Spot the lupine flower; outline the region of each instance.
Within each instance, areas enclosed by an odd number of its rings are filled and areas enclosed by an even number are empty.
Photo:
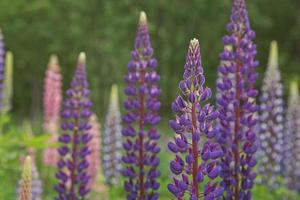
[[[258,169],[261,177],[261,182],[268,185],[272,189],[278,187],[278,178],[280,171],[281,158],[282,154],[283,136],[283,117],[284,113],[283,104],[283,86],[281,82],[281,76],[280,71],[278,65],[278,53],[277,44],[274,40],[271,45],[268,67],[265,73],[265,76],[263,81],[262,94],[260,98],[260,150],[261,162]]]
[[[100,147],[101,143],[100,130],[101,128],[96,115],[94,114],[93,114],[90,119],[90,122],[91,128],[89,132],[89,133],[92,138],[88,145],[90,150],[91,150],[91,154],[87,156],[87,160],[89,164],[89,166],[87,170],[87,173],[91,178],[89,182],[88,187],[90,189],[95,188],[98,175],[101,169],[100,154]]]
[[[160,186],[156,179],[160,174],[157,168],[160,162],[157,154],[161,151],[156,141],[161,137],[155,127],[160,121],[160,117],[158,114],[161,104],[158,99],[160,92],[157,82],[159,81],[160,77],[156,72],[157,61],[152,57],[153,51],[151,47],[146,16],[145,12],[141,12],[134,49],[131,53],[131,60],[128,65],[128,74],[124,77],[127,84],[125,93],[128,97],[124,104],[127,113],[123,117],[123,121],[125,125],[122,131],[123,136],[125,137],[123,147],[126,152],[122,159],[125,165],[123,173],[127,180],[125,182],[124,187],[128,194],[127,197],[128,200],[157,200],[159,197],[157,191]]]
[[[223,153],[219,145],[214,140],[216,136],[216,128],[212,126],[214,121],[219,115],[210,104],[205,102],[211,98],[211,89],[204,86],[205,79],[201,62],[200,47],[198,39],[193,39],[190,43],[184,68],[183,80],[180,82],[179,86],[181,93],[172,104],[172,109],[176,114],[176,119],[170,121],[170,126],[176,133],[173,142],[169,142],[168,146],[171,151],[176,154],[175,158],[170,162],[170,168],[173,175],[173,182],[167,186],[169,190],[178,200],[182,200],[187,193],[190,198],[188,199],[195,200],[201,199],[210,200],[217,199],[222,195],[223,189],[216,180],[219,175],[221,168],[218,161]],[[201,183],[204,186],[203,191],[199,191]],[[212,181],[203,181],[207,178]]]
[[[2,112],[3,108],[3,96],[4,80],[4,73],[5,57],[4,59],[5,55],[4,43],[3,38],[2,32],[0,29],[0,109]]]
[[[47,68],[46,75],[44,82],[44,95],[43,99],[44,107],[44,129],[46,132],[51,134],[49,141],[47,141],[47,147],[43,153],[43,161],[46,166],[56,166],[58,159],[58,155],[57,150],[52,146],[57,140],[58,136],[59,116],[61,108],[62,96],[61,88],[62,86],[62,77],[60,73],[60,68],[57,56],[52,55]]]
[[[32,185],[31,180],[32,182],[32,161],[30,156],[27,156],[25,160],[22,176],[22,178],[20,182],[20,190],[18,198],[18,200],[32,200],[32,188],[31,190]]]
[[[217,100],[219,115],[219,134],[218,139],[223,148],[224,154],[222,161],[222,169],[221,176],[223,180],[222,184],[225,188],[224,199],[237,200],[247,200],[252,198],[251,191],[256,174],[253,171],[253,167],[257,164],[254,155],[257,149],[255,129],[258,121],[257,116],[258,107],[256,104],[255,99],[258,93],[254,86],[257,77],[256,68],[259,63],[255,60],[256,52],[256,45],[251,41],[255,38],[255,33],[251,28],[249,23],[248,14],[246,9],[245,0],[234,0],[230,21],[227,27],[229,34],[222,39],[225,46],[229,45],[232,46],[232,50],[225,49],[220,55],[221,63],[219,70],[219,80],[217,84],[218,91]]]
[[[89,181],[89,177],[87,173],[88,164],[87,157],[91,152],[88,146],[88,144],[92,137],[88,133],[91,127],[89,123],[89,119],[92,113],[90,110],[92,105],[92,104],[89,98],[89,92],[86,72],[85,53],[80,53],[76,70],[71,84],[71,88],[66,91],[66,98],[64,102],[63,109],[61,116],[63,120],[61,125],[62,133],[59,137],[59,141],[61,145],[58,150],[60,158],[57,164],[58,169],[56,176],[59,182],[55,188],[58,193],[56,200],[74,200],[83,199],[88,194],[89,190],[87,187]]]
[[[106,116],[102,148],[103,170],[105,178],[105,182],[109,185],[113,185],[117,183],[119,179],[122,166],[121,160],[122,154],[121,155],[122,145],[122,136],[121,117],[119,105],[118,89],[117,85],[113,85],[111,88],[110,100],[108,110],[107,116]]]
[[[12,104],[13,86],[13,56],[12,52],[8,51],[6,54],[5,61],[5,69],[4,79],[3,98],[3,112],[5,113],[9,112],[12,108]]]
[[[42,182],[39,176],[39,175],[35,162],[35,151],[32,149],[29,150],[31,157],[30,155],[32,161],[31,166],[31,186],[32,200],[42,200],[42,193],[43,191],[42,186]],[[19,197],[21,194],[21,189],[22,181],[20,181],[18,190],[17,191]]]
[[[284,146],[283,144],[284,152],[284,159],[282,160],[284,168],[284,175],[286,184],[289,189],[300,191],[300,183],[299,179],[300,175],[300,130],[300,107],[299,90],[297,82],[293,81],[290,85],[290,91],[289,96],[288,107],[286,115],[286,121],[284,137]]]

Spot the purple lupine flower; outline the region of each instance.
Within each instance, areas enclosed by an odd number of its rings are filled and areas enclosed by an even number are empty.
[[[58,151],[60,158],[57,164],[58,172],[57,170],[56,176],[59,182],[55,188],[58,194],[55,200],[74,200],[83,199],[89,191],[87,187],[90,178],[87,173],[88,164],[87,157],[91,152],[88,146],[88,144],[92,137],[89,133],[91,126],[89,123],[89,119],[92,113],[90,109],[91,109],[92,104],[89,98],[89,91],[86,73],[85,58],[85,53],[80,53],[77,66],[71,85],[71,88],[66,91],[66,98],[63,105],[63,110],[61,114],[62,120],[61,129],[62,127],[62,133],[59,137],[59,141],[61,145],[58,149]]]
[[[278,185],[278,178],[280,174],[280,168],[282,152],[283,123],[284,113],[283,90],[283,86],[281,82],[281,76],[280,71],[278,65],[278,51],[277,44],[274,40],[271,44],[269,60],[268,67],[265,73],[265,76],[263,81],[262,94],[260,98],[260,136],[259,134],[260,142],[260,148],[259,152],[261,161],[258,168],[261,179],[260,183],[267,184],[270,189],[275,189]]]
[[[125,93],[128,97],[124,104],[127,112],[123,117],[124,126],[122,132],[124,139],[123,147],[126,152],[122,159],[125,165],[122,173],[127,179],[125,182],[124,187],[128,194],[127,197],[128,200],[157,200],[159,197],[157,191],[160,186],[156,179],[160,174],[157,168],[160,162],[157,154],[161,151],[157,143],[160,136],[155,127],[160,121],[160,117],[158,114],[161,104],[158,99],[160,92],[158,84],[160,77],[155,70],[158,62],[152,56],[154,50],[151,48],[146,16],[145,12],[141,12],[134,49],[131,54],[132,58],[128,65],[128,73],[125,77],[126,86]]]
[[[3,97],[4,81],[4,74],[5,58],[5,53],[3,37],[1,29],[0,31],[0,110],[4,109],[3,108]]]
[[[285,184],[289,189],[294,190],[300,191],[300,183],[299,179],[300,175],[300,170],[299,166],[300,162],[300,109],[300,103],[298,83],[295,81],[290,82],[290,92],[289,96],[288,107],[286,115],[285,129],[284,138],[284,146],[283,144],[284,152],[284,159],[282,160],[284,171]]]
[[[171,151],[176,154],[175,158],[170,163],[170,168],[173,174],[173,182],[167,186],[169,190],[178,200],[182,200],[184,196],[188,193],[191,200],[203,199],[208,200],[218,199],[222,195],[223,189],[216,180],[219,175],[221,168],[219,164],[219,159],[223,153],[219,145],[214,141],[217,133],[213,123],[218,116],[218,112],[214,110],[213,106],[205,102],[212,97],[210,88],[204,86],[205,79],[201,62],[200,47],[198,39],[193,39],[190,43],[187,55],[183,78],[179,85],[181,93],[172,104],[172,109],[176,114],[176,119],[170,121],[170,127],[174,130],[176,134],[173,142],[169,142],[168,146]],[[199,191],[201,183],[203,186],[203,191]],[[210,181],[204,181],[206,176]]]
[[[247,200],[252,198],[251,191],[256,174],[253,171],[253,167],[257,164],[254,155],[257,149],[255,129],[258,121],[257,116],[258,107],[256,104],[255,99],[258,93],[254,86],[257,77],[256,68],[259,63],[255,60],[256,52],[256,46],[252,41],[255,36],[255,32],[251,29],[244,0],[234,0],[230,21],[227,27],[229,34],[222,39],[225,46],[229,45],[233,48],[230,50],[226,49],[220,54],[221,64],[219,68],[219,80],[217,84],[218,91],[217,100],[219,115],[219,134],[218,139],[223,148],[224,154],[222,161],[222,169],[221,176],[223,180],[222,184],[225,188],[224,199]]]
[[[122,168],[122,164],[121,159],[122,155],[121,150],[122,152],[122,135],[121,116],[120,112],[119,103],[118,88],[115,83],[111,88],[110,100],[108,110],[108,112],[106,116],[104,133],[103,140],[102,153],[103,165],[103,169],[105,181],[108,185],[113,185],[117,184],[120,177],[120,173]]]

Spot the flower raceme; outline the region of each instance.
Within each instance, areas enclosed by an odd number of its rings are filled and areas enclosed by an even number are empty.
[[[219,68],[219,76],[217,84],[217,102],[219,114],[219,133],[218,140],[222,147],[224,154],[222,158],[222,169],[221,176],[223,180],[222,183],[225,189],[224,194],[224,199],[237,200],[247,200],[252,198],[251,191],[256,174],[253,172],[253,168],[256,164],[256,160],[254,159],[254,155],[257,149],[255,129],[258,121],[257,116],[258,107],[256,104],[255,99],[258,93],[254,86],[257,76],[256,69],[258,62],[254,59],[257,53],[256,46],[252,41],[255,36],[255,32],[251,29],[245,4],[245,0],[234,0],[231,14],[230,21],[227,27],[229,34],[222,39],[225,46],[231,46],[231,48],[224,48],[224,51],[220,54],[221,64]]]
[[[103,163],[103,170],[105,178],[105,182],[109,185],[113,185],[117,183],[119,179],[122,166],[121,158],[122,156],[121,152],[122,148],[122,135],[121,116],[120,112],[119,103],[118,89],[117,85],[112,85],[111,89],[110,100],[108,110],[108,112],[106,116],[104,132],[103,143],[102,153]]]
[[[44,110],[44,128],[45,132],[51,134],[50,139],[47,143],[47,146],[51,146],[56,142],[58,137],[59,117],[61,109],[62,95],[61,89],[62,85],[62,77],[60,73],[60,67],[58,61],[57,55],[52,55],[47,68],[46,75],[44,82],[44,94],[43,98]],[[56,166],[58,159],[58,154],[55,148],[51,147],[47,147],[43,153],[43,161],[46,166]]]
[[[32,200],[32,165],[32,161],[30,156],[27,156],[25,160],[24,165],[22,176],[22,178],[20,182],[20,186],[18,200]]]
[[[5,57],[4,59],[5,55],[5,51],[3,37],[1,29],[0,32],[0,109],[2,112],[3,108],[3,100],[4,96],[3,98],[4,79],[4,75]]]
[[[12,109],[12,105],[13,87],[13,56],[12,52],[8,51],[7,52],[5,56],[5,62],[4,79],[3,98],[3,113],[7,113]]]
[[[88,131],[92,128],[88,120],[92,114],[91,109],[92,104],[89,98],[89,92],[86,72],[85,55],[84,53],[80,53],[75,73],[71,84],[71,88],[66,91],[66,98],[63,105],[63,110],[61,115],[62,119],[62,123],[61,126],[62,132],[58,139],[61,145],[58,150],[60,158],[57,164],[57,171],[56,176],[59,181],[55,188],[58,194],[55,200],[77,200],[82,199],[89,193],[88,185],[90,176],[89,178],[87,171],[89,164],[86,157],[91,153],[88,144],[92,138]]]
[[[160,186],[156,179],[161,175],[157,168],[160,162],[157,154],[161,151],[156,141],[161,137],[155,127],[160,121],[160,117],[158,114],[161,104],[158,99],[160,92],[158,85],[160,78],[156,71],[157,61],[152,57],[153,51],[151,47],[146,16],[145,12],[141,12],[135,43],[134,49],[131,54],[131,60],[128,65],[128,73],[125,77],[125,81],[128,85],[124,92],[127,96],[124,106],[127,112],[123,117],[124,126],[122,132],[124,139],[123,147],[126,152],[122,159],[125,165],[122,173],[126,178],[124,188],[128,194],[127,197],[128,200],[155,200],[159,199],[157,191]]]
[[[168,143],[169,150],[176,154],[174,159],[170,163],[170,168],[173,175],[173,182],[167,186],[169,190],[178,200],[182,200],[188,194],[191,200],[196,200],[200,199],[209,200],[217,199],[222,195],[223,189],[219,184],[217,180],[221,169],[218,161],[223,153],[219,145],[214,141],[217,134],[215,127],[213,127],[213,121],[217,118],[218,114],[210,104],[205,102],[211,98],[211,90],[204,86],[205,79],[202,66],[201,65],[200,46],[197,39],[193,39],[190,43],[187,55],[183,78],[179,85],[181,93],[172,104],[172,109],[176,114],[176,119],[170,121],[170,126],[175,132],[174,141]],[[199,192],[201,183],[204,187],[203,191]],[[206,181],[205,177],[207,177],[210,181]]]
[[[300,122],[299,124],[300,118],[300,103],[298,83],[295,81],[290,82],[290,89],[288,105],[286,116],[285,126],[284,143],[283,147],[284,151],[282,162],[283,163],[285,183],[288,188],[292,190],[299,191],[300,189],[300,181],[299,183],[300,170],[299,166],[300,160]]]
[[[275,189],[278,185],[282,153],[283,137],[283,123],[284,113],[283,90],[283,86],[281,82],[281,76],[280,71],[278,65],[278,51],[277,44],[274,40],[271,44],[271,46],[268,67],[265,73],[262,89],[262,94],[260,98],[260,133],[259,131],[260,139],[260,156],[261,162],[258,168],[260,175],[261,179],[261,183],[267,184],[270,189]]]

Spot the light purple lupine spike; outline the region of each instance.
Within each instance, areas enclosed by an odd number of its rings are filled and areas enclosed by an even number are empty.
[[[204,199],[207,200],[219,199],[222,194],[223,188],[219,184],[217,180],[219,176],[221,168],[219,160],[223,153],[219,145],[215,142],[216,130],[212,123],[218,118],[218,113],[214,110],[213,106],[206,102],[211,96],[211,89],[204,86],[205,78],[203,73],[203,69],[201,65],[200,47],[198,39],[193,39],[190,43],[187,55],[183,78],[179,85],[181,93],[172,104],[172,109],[176,114],[176,119],[170,121],[170,126],[175,132],[174,141],[168,143],[169,149],[175,154],[175,158],[170,163],[170,168],[173,174],[173,182],[167,186],[169,190],[178,200],[182,200],[187,195],[192,200]],[[203,188],[202,192],[199,188]]]
[[[103,137],[102,146],[102,161],[104,175],[106,184],[110,185],[114,185],[118,183],[121,174],[120,173],[122,169],[122,164],[121,160],[122,154],[122,136],[121,115],[119,105],[118,88],[115,83],[111,88],[110,100],[108,110],[105,121],[104,133]]]
[[[125,167],[122,172],[126,179],[124,187],[128,194],[127,197],[128,200],[157,200],[159,196],[157,191],[160,186],[156,179],[160,174],[157,168],[160,161],[157,154],[161,151],[156,141],[161,137],[155,127],[160,121],[159,111],[161,104],[158,99],[160,92],[158,84],[160,77],[156,71],[157,61],[152,57],[153,51],[150,44],[150,39],[145,12],[141,12],[135,43],[135,47],[131,54],[131,60],[128,65],[128,73],[125,77],[126,86],[125,93],[128,99],[124,102],[124,106],[127,112],[123,117],[124,126],[122,132],[124,139],[123,147],[126,153],[122,158]]]
[[[254,173],[253,168],[256,164],[254,157],[257,148],[256,139],[255,128],[258,120],[257,115],[258,107],[255,101],[258,91],[254,88],[254,84],[257,78],[256,68],[259,63],[255,60],[256,52],[256,46],[252,41],[255,36],[255,32],[251,29],[244,0],[234,0],[230,21],[227,27],[229,34],[222,39],[225,46],[232,45],[232,50],[225,49],[220,55],[221,63],[219,70],[219,80],[217,84],[218,91],[217,100],[219,115],[219,141],[222,146],[224,152],[224,156],[222,160],[222,170],[221,174],[223,181],[222,183],[225,188],[224,199],[229,200],[247,200],[252,198],[251,191],[256,174]]]
[[[281,82],[281,74],[278,65],[278,53],[277,44],[274,40],[271,44],[269,60],[268,67],[265,73],[262,89],[262,93],[260,99],[260,130],[259,134],[260,142],[260,163],[258,167],[262,183],[268,185],[269,189],[274,189],[278,187],[278,178],[280,174],[280,169],[282,152],[282,148],[283,126],[284,111],[283,92],[283,86]]]
[[[3,93],[4,85],[3,86],[4,82],[4,72],[5,66],[4,68],[5,64],[5,48],[4,44],[3,35],[1,29],[0,30],[0,109],[2,112],[3,106],[3,95],[2,97]]]
[[[285,183],[288,188],[292,190],[300,191],[300,183],[299,179],[300,175],[300,168],[299,166],[300,160],[300,105],[299,90],[297,81],[292,81],[290,84],[290,89],[288,107],[286,115],[285,129],[284,136],[284,144],[282,148],[284,149],[284,155],[283,153],[284,158],[281,163],[283,163]]]
[[[89,165],[86,157],[92,152],[87,145],[92,138],[88,131],[92,128],[88,120],[92,114],[91,109],[92,104],[89,98],[89,93],[85,62],[85,53],[80,53],[77,66],[71,85],[71,88],[66,91],[66,98],[63,105],[63,110],[61,114],[62,120],[61,129],[62,127],[62,132],[58,139],[61,145],[58,149],[58,151],[60,158],[57,164],[58,169],[56,175],[59,182],[55,188],[58,194],[57,195],[56,200],[74,200],[83,199],[89,193],[88,185],[90,176],[86,173]]]

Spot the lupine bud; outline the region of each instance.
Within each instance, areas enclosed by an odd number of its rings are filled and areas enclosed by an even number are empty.
[[[141,12],[135,43],[134,49],[131,54],[132,58],[128,65],[128,74],[124,77],[127,84],[127,89],[125,89],[125,93],[128,97],[124,104],[127,112],[123,117],[124,126],[122,132],[123,136],[125,137],[123,146],[126,152],[122,159],[125,165],[123,173],[126,179],[124,187],[128,194],[127,197],[128,200],[134,200],[147,199],[156,200],[160,197],[157,192],[159,185],[157,178],[160,174],[157,168],[160,162],[157,154],[159,153],[160,149],[158,146],[157,141],[160,136],[155,127],[160,122],[160,118],[158,111],[161,105],[158,99],[160,92],[157,81],[158,82],[160,77],[155,70],[158,62],[152,57],[153,51],[151,47],[146,16],[145,12]]]
[[[298,83],[294,80],[290,85],[290,89],[288,105],[286,116],[285,128],[284,139],[284,143],[283,147],[284,151],[283,157],[285,158],[282,161],[284,169],[284,174],[286,186],[290,189],[298,191],[300,190],[300,181],[299,183],[300,170],[299,166],[300,160],[300,122],[299,124],[300,118],[300,105],[299,92]]]
[[[20,190],[18,198],[18,200],[33,200],[32,195],[32,161],[30,156],[27,156],[25,160],[22,176],[22,178],[20,182]]]
[[[260,156],[261,162],[258,168],[260,175],[262,184],[267,184],[270,189],[275,189],[278,185],[278,179],[280,171],[281,159],[282,154],[283,136],[283,120],[284,116],[283,101],[283,86],[281,82],[281,76],[280,71],[278,65],[278,53],[277,44],[274,40],[271,45],[268,67],[265,73],[262,89],[262,94],[260,98],[260,142]]]
[[[46,166],[56,166],[57,161],[59,157],[57,151],[54,147],[50,147],[57,141],[58,136],[59,116],[61,108],[62,96],[61,88],[62,86],[62,77],[60,73],[60,68],[57,56],[52,55],[47,68],[46,75],[44,82],[44,95],[43,99],[44,107],[44,129],[46,132],[51,134],[49,141],[47,141],[47,147],[43,153],[43,161]]]
[[[60,156],[57,166],[58,169],[56,175],[59,182],[55,188],[58,194],[55,200],[76,199],[83,199],[88,194],[89,190],[87,186],[90,178],[87,172],[88,164],[87,157],[91,152],[88,145],[89,142],[92,138],[89,133],[91,126],[88,120],[93,112],[90,111],[92,104],[89,98],[89,92],[86,72],[85,55],[84,53],[80,53],[75,73],[69,90],[67,90],[63,110],[61,114],[62,119],[62,132],[58,139],[61,145],[58,149]]]
[[[122,136],[121,117],[119,105],[118,89],[117,85],[113,85],[111,88],[110,100],[108,110],[108,112],[106,116],[104,132],[103,139],[102,157],[103,161],[102,166],[103,164],[103,170],[105,178],[105,182],[109,185],[113,185],[117,183],[119,179],[122,167],[121,159],[122,141]]]
[[[224,51],[220,54],[221,64],[219,68],[219,76],[217,84],[217,102],[219,114],[219,133],[218,140],[222,147],[224,154],[222,161],[222,169],[221,176],[223,180],[222,184],[225,188],[224,199],[242,200],[248,200],[251,196],[251,190],[255,176],[253,169],[255,163],[254,154],[257,148],[255,132],[256,124],[258,120],[256,116],[258,108],[256,104],[255,99],[257,92],[253,86],[257,78],[256,68],[259,63],[255,60],[256,52],[256,46],[252,41],[255,36],[255,32],[251,29],[245,4],[245,0],[234,0],[230,21],[227,27],[229,34],[222,39],[225,46],[230,45],[232,49],[224,48]],[[246,188],[242,188],[242,183],[248,183]],[[251,134],[251,138],[246,136]]]
[[[4,79],[3,98],[3,112],[5,113],[9,112],[12,108],[12,104],[13,86],[13,55],[9,50],[6,54],[5,61]]]
[[[204,76],[201,64],[200,46],[198,39],[193,39],[190,43],[187,55],[186,63],[184,67],[184,75],[180,85],[185,82],[188,87],[184,88],[180,87],[181,95],[172,103],[181,107],[180,111],[173,107],[173,110],[176,114],[176,119],[170,121],[170,127],[174,130],[176,135],[173,142],[169,142],[168,146],[171,151],[176,154],[175,159],[170,162],[170,168],[173,174],[173,182],[168,185],[169,190],[178,200],[182,200],[188,193],[189,199],[197,200],[201,198],[206,199],[219,199],[223,193],[218,191],[223,189],[218,183],[217,178],[220,173],[219,159],[222,155],[222,151],[219,145],[214,142],[215,135],[211,134],[214,130],[213,123],[218,114],[211,105],[206,102],[211,96],[210,90],[204,86]],[[201,185],[208,189],[200,191]],[[207,182],[204,182],[204,177],[206,177]]]
[[[31,164],[31,186],[32,200],[42,200],[42,194],[43,190],[42,186],[42,182],[39,176],[39,175],[35,162],[35,151],[32,149],[30,149],[29,153],[31,156],[32,163]],[[21,185],[22,181],[20,181],[18,190],[17,191],[19,197],[21,193]]]
[[[91,177],[88,187],[89,188],[91,189],[96,187],[96,184],[98,176],[101,171],[100,152],[101,139],[100,134],[101,127],[97,117],[95,114],[93,114],[90,120],[91,128],[89,132],[89,133],[92,138],[88,145],[90,150],[91,150],[91,154],[87,156],[87,161],[89,162],[89,166],[87,170],[87,174]]]

